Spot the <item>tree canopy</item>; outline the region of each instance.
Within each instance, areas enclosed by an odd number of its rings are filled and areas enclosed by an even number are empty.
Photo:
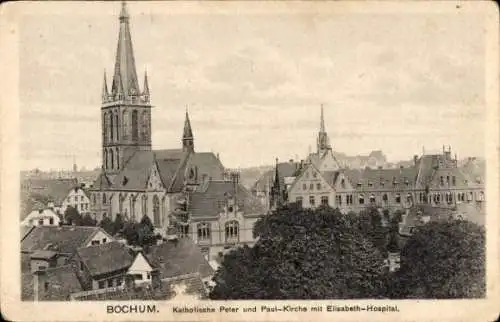
[[[66,224],[80,226],[82,223],[82,217],[79,213],[75,208],[71,206],[67,206],[64,213],[64,219],[66,223]]]
[[[401,268],[395,275],[390,292],[391,297],[404,298],[479,298],[485,296],[485,233],[484,228],[467,221],[449,220],[451,221],[431,222],[422,226],[411,236],[401,251]]]
[[[337,210],[325,207],[314,210],[302,209],[295,205],[288,205],[259,220],[254,227],[254,236],[259,237],[253,248],[245,247],[233,250],[225,256],[221,265],[214,277],[216,284],[209,295],[213,299],[327,299],[376,298],[385,293],[385,277],[384,258],[381,252],[368,237],[364,236],[356,218],[343,215]]]

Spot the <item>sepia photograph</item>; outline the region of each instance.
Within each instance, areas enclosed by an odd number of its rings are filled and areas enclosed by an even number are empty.
[[[251,313],[306,312],[354,312],[399,314],[401,300],[486,300],[497,294],[486,278],[499,278],[494,256],[488,256],[487,234],[498,236],[496,190],[498,142],[498,122],[489,122],[498,91],[488,74],[491,65],[491,35],[486,26],[486,13],[495,15],[496,7],[475,11],[466,3],[449,1],[442,10],[359,10],[360,2],[284,3],[256,3],[255,9],[244,3],[208,2],[77,1],[60,5],[37,3],[16,12],[17,68],[18,162],[15,166],[19,216],[9,212],[11,241],[16,253],[12,286],[17,284],[14,299],[23,303],[99,303],[107,313],[145,313],[188,314],[175,319],[202,319],[203,314],[236,312],[249,321]],[[348,304],[337,302],[301,306],[302,300],[365,300]],[[183,302],[166,310],[143,301]],[[239,308],[241,301],[268,301]]]

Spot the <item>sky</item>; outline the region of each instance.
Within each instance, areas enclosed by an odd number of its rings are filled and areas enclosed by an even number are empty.
[[[304,158],[310,146],[314,151],[319,122],[320,104],[324,104],[326,128],[334,150],[352,155],[367,154],[373,150],[382,150],[390,161],[407,160],[423,150],[434,151],[448,144],[459,157],[484,156],[485,84],[485,35],[481,15],[470,13],[353,13],[331,10],[325,13],[304,11],[276,12],[262,10],[257,12],[231,11],[201,14],[163,10],[167,4],[128,3],[136,66],[141,85],[144,72],[147,68],[153,109],[152,116],[153,148],[180,148],[185,109],[188,108],[195,138],[195,150],[218,152],[225,166],[233,168],[272,164],[275,159]],[[22,169],[70,169],[74,159],[79,167],[93,168],[100,166],[101,140],[100,108],[103,74],[106,69],[110,85],[118,34],[120,3],[89,2],[83,12],[31,14],[23,16],[19,39],[21,143]]]

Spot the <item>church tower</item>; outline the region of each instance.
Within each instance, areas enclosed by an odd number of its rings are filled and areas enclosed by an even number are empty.
[[[141,92],[138,80],[129,25],[129,17],[125,3],[123,1],[119,18],[119,33],[114,70],[111,87],[108,91],[106,72],[104,75],[101,112],[102,132],[102,162],[105,173],[112,176],[122,170],[126,161],[137,151],[142,150],[151,151],[151,109],[149,87],[146,71],[144,77],[144,84]]]
[[[317,145],[317,152],[319,157],[321,157],[326,151],[331,149],[327,132],[326,133],[324,118],[324,112],[323,105],[321,105],[321,106],[320,129],[318,134]]]
[[[192,130],[188,113],[187,109],[186,111],[185,120],[183,133],[182,142],[183,151],[190,152],[194,152],[194,138]]]

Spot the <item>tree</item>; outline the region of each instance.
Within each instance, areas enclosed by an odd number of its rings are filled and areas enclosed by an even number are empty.
[[[225,255],[221,264],[214,277],[215,285],[210,294],[211,299],[324,299],[377,298],[385,292],[385,273],[383,256],[349,219],[338,211],[325,207],[314,210],[302,209],[295,205],[287,205],[258,221],[254,228],[254,236],[259,237],[253,248],[244,247],[233,250]]]
[[[140,225],[144,228],[146,232],[151,233],[153,232],[154,228],[154,227],[150,219],[147,215],[144,215],[141,220],[140,223]]]
[[[116,216],[112,226],[113,226],[113,235],[123,231],[125,223],[125,222],[123,219],[121,214],[116,214]]]
[[[79,213],[75,208],[71,206],[67,206],[64,213],[64,217],[66,224],[71,225],[75,225],[80,226],[82,223],[82,217]]]
[[[104,216],[99,224],[99,228],[100,227],[108,233],[112,235],[114,235],[114,231],[113,233],[114,228],[113,221],[107,216]]]
[[[422,226],[408,240],[401,253],[401,269],[396,273],[390,296],[400,298],[480,298],[485,296],[485,233],[484,228],[467,221],[449,220],[451,221],[432,222]]]
[[[91,217],[90,214],[86,214],[82,219],[81,225],[84,226],[96,226],[96,220]]]
[[[361,211],[358,216],[353,218],[354,224],[360,232],[363,235],[371,241],[376,248],[384,254],[386,253],[386,248],[388,240],[389,230],[388,228],[382,226],[382,217],[378,210],[378,209],[372,207]]]

